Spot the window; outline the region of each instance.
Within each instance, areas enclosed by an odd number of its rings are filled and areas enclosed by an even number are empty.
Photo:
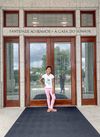
[[[19,27],[19,11],[4,11],[4,27]]]
[[[96,100],[97,102],[96,97],[97,99],[96,92],[96,41],[95,37],[82,37],[81,40],[81,63],[82,61],[81,65],[82,64],[81,68],[82,76],[81,74],[82,78],[82,104],[96,104]]]
[[[63,12],[59,11],[61,12],[57,11],[59,12],[56,11],[52,12],[54,11],[50,12],[52,11],[40,11],[42,12],[35,11],[37,12],[33,11],[25,11],[25,27],[75,27],[75,12],[73,11],[67,11]]]
[[[80,20],[81,24],[81,27],[95,27],[96,25],[95,12],[96,11],[81,11],[81,22]]]
[[[19,100],[20,96],[19,94],[20,90],[20,86],[19,81],[20,81],[19,66],[19,38],[17,37],[4,37],[4,82],[5,80],[4,85],[4,96],[5,94],[4,98],[5,106],[19,106]]]

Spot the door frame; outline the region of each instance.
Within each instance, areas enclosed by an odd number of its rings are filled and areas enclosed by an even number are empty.
[[[52,66],[52,69],[54,73],[54,48],[53,43],[56,42],[71,42],[71,70],[72,70],[71,73],[71,80],[73,84],[73,86],[71,88],[72,94],[72,98],[71,100],[63,99],[64,100],[57,99],[55,103],[55,105],[59,106],[62,105],[76,105],[76,46],[75,37],[59,37],[61,36],[53,37],[43,37],[39,36],[41,37],[25,37],[25,106],[46,106],[47,104],[46,100],[34,100],[30,101],[30,81],[29,83],[30,79],[29,77],[30,71],[30,65],[29,56],[30,58],[29,51],[29,43],[32,42],[46,42],[48,44],[47,47],[48,48],[47,51],[47,59],[46,64]],[[52,52],[52,57],[51,55]]]

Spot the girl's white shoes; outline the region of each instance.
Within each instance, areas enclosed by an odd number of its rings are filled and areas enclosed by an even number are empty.
[[[57,109],[53,109],[49,108],[48,107],[47,112],[57,112]]]

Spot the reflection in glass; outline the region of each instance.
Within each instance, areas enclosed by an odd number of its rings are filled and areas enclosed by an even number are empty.
[[[7,12],[6,17],[6,26],[13,26],[17,27],[18,25],[18,13],[8,14]]]
[[[44,93],[44,89],[41,85],[39,81],[40,77],[40,75],[45,73],[46,63],[46,43],[30,43],[30,96],[31,100],[36,99],[44,99],[46,98]]]
[[[73,28],[74,22],[73,18],[73,13],[60,13],[58,14],[54,13],[56,14],[52,13],[50,15],[50,13],[48,14],[44,13],[46,14],[42,13],[38,14],[40,13],[27,13],[27,27],[30,26],[36,26],[34,27],[39,26],[48,27],[53,26],[57,26],[55,27],[60,26],[72,26]]]
[[[89,98],[94,98],[94,46],[93,48],[94,43],[90,42],[88,43],[82,43],[82,91],[83,97],[84,99]]]
[[[87,26],[85,27],[93,26],[93,22],[94,22],[93,18],[93,14],[89,13],[87,13],[89,14],[85,13],[83,14],[82,15],[82,26]]]
[[[70,43],[64,42],[56,42],[58,43],[54,43],[54,54],[55,70],[55,88],[56,92],[58,95],[58,97],[56,98],[60,99],[58,98],[63,99],[71,99],[71,69],[70,54]]]
[[[7,77],[7,88],[6,86],[7,90],[7,100],[19,100],[19,91],[18,76],[18,71],[19,67],[18,58],[19,58],[18,45],[17,43],[7,43],[6,48],[6,63],[7,69],[6,67],[7,72],[6,70],[7,74],[6,73]]]

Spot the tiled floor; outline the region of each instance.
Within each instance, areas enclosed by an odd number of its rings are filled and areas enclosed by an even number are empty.
[[[5,135],[8,131],[19,116],[22,112],[23,112],[24,108],[2,108],[4,109],[0,109],[0,137],[4,137]],[[100,134],[100,107],[96,106],[81,106],[83,107],[78,107],[78,108],[82,113],[95,128]]]

